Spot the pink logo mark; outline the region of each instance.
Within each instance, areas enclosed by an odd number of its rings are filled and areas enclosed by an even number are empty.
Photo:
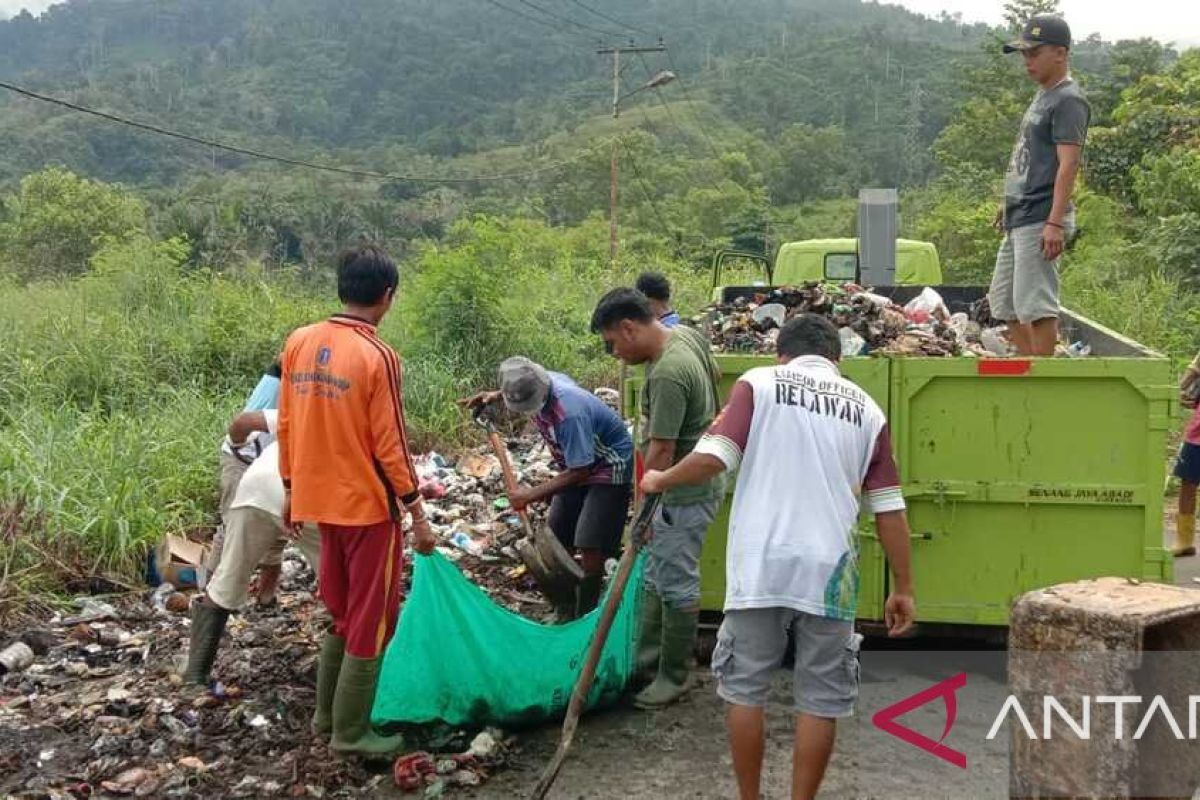
[[[956,692],[965,686],[967,676],[965,672],[942,681],[929,688],[882,709],[872,717],[873,724],[880,729],[898,738],[962,769],[967,767],[966,755],[942,743],[954,725],[957,711]],[[940,738],[936,741],[896,722],[897,718],[939,697],[945,702],[945,725]]]

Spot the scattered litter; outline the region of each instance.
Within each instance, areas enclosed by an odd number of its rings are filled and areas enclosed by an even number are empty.
[[[424,797],[441,796],[447,787],[479,787],[508,759],[509,744],[501,730],[490,728],[475,736],[467,750],[461,753],[436,755],[427,751],[414,752],[398,757],[393,766],[393,781],[398,788],[406,792],[423,791]]]
[[[594,393],[611,409],[615,412],[620,413],[620,391],[606,387],[595,388]]]
[[[500,474],[500,465],[498,461],[493,455],[484,453],[472,453],[463,457],[458,464],[459,473],[481,480]]]
[[[12,672],[21,672],[33,663],[35,655],[32,649],[22,641],[17,641],[0,652],[0,675]]]
[[[0,645],[0,714],[0,797],[167,797],[176,796],[255,797],[279,796],[333,798],[376,796],[381,778],[356,760],[344,760],[314,743],[309,731],[319,646],[329,618],[313,595],[315,576],[294,547],[285,551],[277,607],[248,610],[230,619],[209,687],[183,685],[178,673],[185,663],[190,624],[185,614],[169,613],[172,598],[190,599],[188,593],[164,578],[142,591],[104,597],[80,596],[76,608],[52,619],[49,631],[38,627]],[[426,501],[432,529],[466,576],[498,603],[533,620],[548,621],[553,613],[514,548],[525,535],[518,518],[504,503],[499,511],[492,501],[504,495],[503,480],[490,452],[481,447],[455,462],[435,452],[413,459],[422,477],[446,488],[446,497]],[[452,730],[435,741],[421,729],[411,733],[433,760],[437,784],[448,793],[484,782],[507,758],[503,732]],[[514,468],[522,484],[534,485],[553,475],[548,449],[536,434],[508,439]],[[545,504],[529,508],[533,524],[544,524]],[[436,775],[437,761],[450,762],[445,775]],[[476,465],[477,478],[462,466]],[[422,781],[420,791],[434,787]]]
[[[1064,348],[1066,357],[1077,358],[1086,357],[1091,355],[1091,346],[1077,341]]]
[[[207,573],[203,566],[207,560],[209,551],[208,547],[183,537],[168,534],[148,556],[146,573],[147,583],[157,586],[165,581],[180,589],[191,588],[204,588],[207,581]]]
[[[472,555],[478,556],[483,554],[483,546],[475,540],[468,534],[461,530],[455,530],[450,536],[450,540],[455,546]]]

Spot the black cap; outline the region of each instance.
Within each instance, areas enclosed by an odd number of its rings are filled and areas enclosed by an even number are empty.
[[[1071,35],[1069,27],[1063,18],[1051,15],[1040,15],[1032,17],[1024,26],[1020,38],[1003,46],[1004,53],[1028,50],[1043,45],[1055,45],[1070,48],[1071,44]]]

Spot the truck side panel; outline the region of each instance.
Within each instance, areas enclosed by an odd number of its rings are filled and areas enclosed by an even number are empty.
[[[1170,581],[1171,563],[1162,547],[1162,491],[1165,474],[1165,439],[1172,393],[1168,364],[1163,359],[1010,359],[1014,374],[989,374],[988,362],[963,359],[893,359],[889,416],[913,533],[913,561],[922,621],[1005,625],[1012,602],[1028,590],[1101,575]]]

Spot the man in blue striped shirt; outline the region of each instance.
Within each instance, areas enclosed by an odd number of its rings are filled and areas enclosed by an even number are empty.
[[[506,359],[499,367],[500,390],[472,397],[471,406],[503,398],[506,407],[513,412],[531,415],[550,450],[559,475],[534,487],[519,489],[508,498],[518,511],[533,503],[550,501],[548,525],[565,547],[579,552],[584,575],[575,609],[556,608],[561,621],[585,614],[597,605],[602,588],[605,560],[619,550],[632,490],[633,441],[621,418],[594,394],[582,388],[564,374],[548,371],[525,357]]]

